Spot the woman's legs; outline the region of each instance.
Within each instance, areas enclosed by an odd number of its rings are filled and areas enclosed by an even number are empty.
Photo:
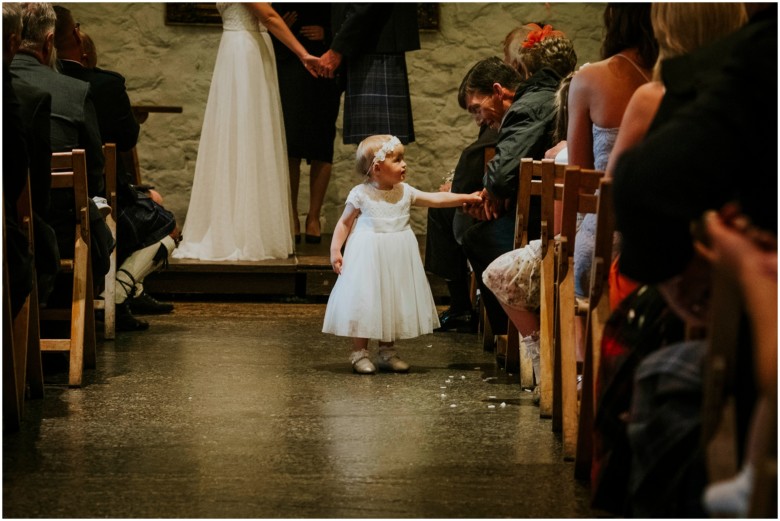
[[[332,167],[332,163],[322,161],[314,160],[311,165],[310,174],[310,199],[309,208],[306,220],[306,235],[316,237],[321,236],[320,223],[320,216],[323,203],[331,175]]]

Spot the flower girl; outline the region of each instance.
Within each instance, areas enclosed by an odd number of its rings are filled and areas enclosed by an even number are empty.
[[[406,168],[403,146],[398,138],[390,135],[375,135],[365,139],[359,144],[356,155],[356,170],[365,177],[365,181],[351,190],[346,201],[346,207],[334,230],[330,251],[330,259],[334,270],[339,276],[330,295],[324,319],[323,332],[352,338],[351,360],[353,371],[360,374],[374,374],[377,370],[407,372],[410,366],[400,358],[394,348],[395,339],[411,338],[430,333],[439,326],[436,308],[419,253],[417,240],[409,225],[411,205],[430,207],[453,207],[482,202],[478,192],[471,194],[420,191],[404,183]],[[369,358],[368,339],[379,339],[379,352],[374,364]],[[346,241],[346,248],[342,257],[342,247]]]

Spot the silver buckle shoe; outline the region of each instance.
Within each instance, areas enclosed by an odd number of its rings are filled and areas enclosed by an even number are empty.
[[[359,374],[375,374],[376,368],[369,358],[369,354],[367,350],[362,350],[351,353],[350,359],[352,366],[353,372]]]
[[[379,370],[383,371],[404,373],[409,371],[411,365],[399,358],[399,357],[394,349],[380,350],[380,352],[376,360],[376,366]]]

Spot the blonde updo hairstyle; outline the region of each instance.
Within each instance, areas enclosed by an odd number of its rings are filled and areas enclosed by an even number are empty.
[[[363,176],[370,177],[371,171],[376,154],[382,147],[387,142],[394,137],[391,135],[374,135],[366,138],[359,144],[356,153],[356,172]],[[403,153],[404,149],[403,144],[398,144],[388,156]]]
[[[562,31],[556,30],[548,24],[541,27],[536,24],[526,24],[523,29],[534,28],[526,34],[524,39],[517,48],[516,64],[515,66],[519,73],[526,79],[531,77],[545,67],[555,70],[562,79],[574,71],[577,61],[577,56],[571,41]]]
[[[748,19],[744,4],[740,3],[671,3],[653,3],[651,7],[651,20],[654,34],[658,43],[659,51],[654,70],[654,79],[659,81],[663,60],[689,53],[714,41],[736,30],[746,24]]]

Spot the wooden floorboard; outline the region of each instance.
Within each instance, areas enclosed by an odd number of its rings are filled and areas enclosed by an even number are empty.
[[[279,259],[260,261],[230,261],[220,262],[177,259],[170,259],[168,267],[147,277],[144,286],[150,294],[174,297],[179,296],[292,297],[317,300],[327,298],[337,278],[331,267],[329,254],[331,235],[325,234],[320,244],[297,244],[295,254],[286,259]],[[449,298],[445,282],[439,277],[428,273],[432,292],[438,304],[446,304]],[[424,259],[425,236],[417,236],[421,255]]]

